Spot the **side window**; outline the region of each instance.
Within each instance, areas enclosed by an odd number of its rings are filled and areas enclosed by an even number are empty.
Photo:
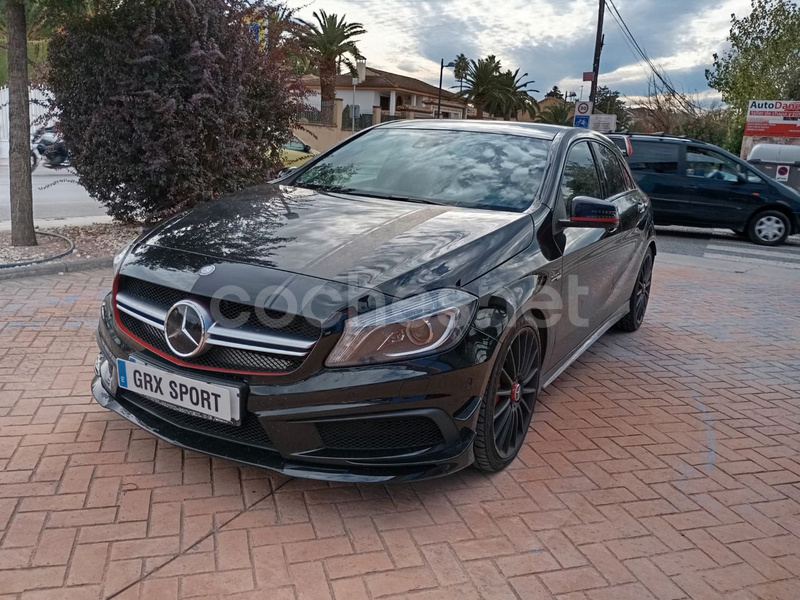
[[[570,211],[572,200],[578,196],[587,196],[597,198],[602,196],[600,183],[595,163],[588,142],[580,142],[570,149],[561,180],[561,195],[564,201],[568,215]]]
[[[650,172],[668,174],[678,174],[678,164],[679,148],[677,144],[673,144],[660,142],[654,142],[632,141],[633,154],[629,159],[629,165],[632,171],[637,172]]]
[[[764,184],[763,179],[757,175],[753,170],[747,169],[745,174],[747,178],[748,183],[760,184]]]
[[[713,151],[703,148],[690,146],[687,148],[686,163],[686,175],[691,177],[704,178],[722,181],[737,182],[739,170],[738,164],[726,157]]]
[[[618,158],[612,150],[603,144],[593,144],[605,176],[606,186],[606,198],[612,197],[630,190],[624,168]]]

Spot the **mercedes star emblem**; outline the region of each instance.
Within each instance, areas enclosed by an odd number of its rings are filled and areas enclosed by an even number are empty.
[[[188,300],[176,302],[168,311],[164,323],[164,331],[167,344],[174,354],[180,357],[185,358],[196,356],[204,350],[208,331],[212,321],[208,311],[203,307],[195,302]]]

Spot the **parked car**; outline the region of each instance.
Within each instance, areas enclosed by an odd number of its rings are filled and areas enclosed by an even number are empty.
[[[642,323],[648,303],[656,245],[649,201],[635,183],[619,151],[607,138],[586,130],[526,123],[399,120],[367,129],[278,180],[203,204],[140,236],[115,258],[113,291],[102,302],[93,395],[100,404],[175,445],[300,476],[351,481],[408,480],[447,474],[472,464],[490,473],[507,467],[523,445],[538,394],[611,326],[634,332]]]
[[[292,139],[283,146],[281,153],[281,159],[285,168],[294,167],[298,167],[315,156],[317,152],[312,150],[310,145],[306,144],[294,136]]]
[[[663,135],[632,134],[628,136],[613,133],[610,137],[618,144],[621,138],[628,137],[633,148],[627,159],[636,181],[652,201],[656,225],[676,225],[702,227],[729,228],[758,244],[775,246],[784,243],[789,235],[800,233],[800,194],[770,179],[739,158],[714,145],[692,139]]]

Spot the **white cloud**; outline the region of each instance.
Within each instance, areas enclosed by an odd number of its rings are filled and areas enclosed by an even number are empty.
[[[530,72],[542,92],[555,84],[566,90],[580,90],[582,71],[590,69],[597,14],[596,0],[379,0],[317,0],[309,4],[304,0],[290,0],[290,5],[300,7],[300,16],[309,20],[314,10],[324,9],[329,13],[346,14],[348,20],[362,23],[367,31],[359,45],[369,65],[392,71],[404,72],[434,84],[438,83],[440,59],[450,60],[461,51],[473,58],[494,54],[508,67]],[[726,0],[713,4],[699,0],[616,0],[616,5],[634,35],[653,61],[667,71],[677,87],[708,92],[698,74],[711,63],[713,52],[722,50],[728,32],[731,12],[741,16],[749,11],[749,0]],[[606,10],[606,45],[601,63],[600,84],[643,93],[646,86],[646,72],[626,46],[617,26]],[[452,72],[445,71],[445,86],[453,85]],[[583,95],[589,95],[587,83]]]

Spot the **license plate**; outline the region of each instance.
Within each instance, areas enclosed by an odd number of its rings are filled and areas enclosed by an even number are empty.
[[[238,389],[209,383],[195,379],[174,374],[139,362],[117,359],[118,382],[119,386],[182,412],[232,424],[240,424],[240,395]]]

